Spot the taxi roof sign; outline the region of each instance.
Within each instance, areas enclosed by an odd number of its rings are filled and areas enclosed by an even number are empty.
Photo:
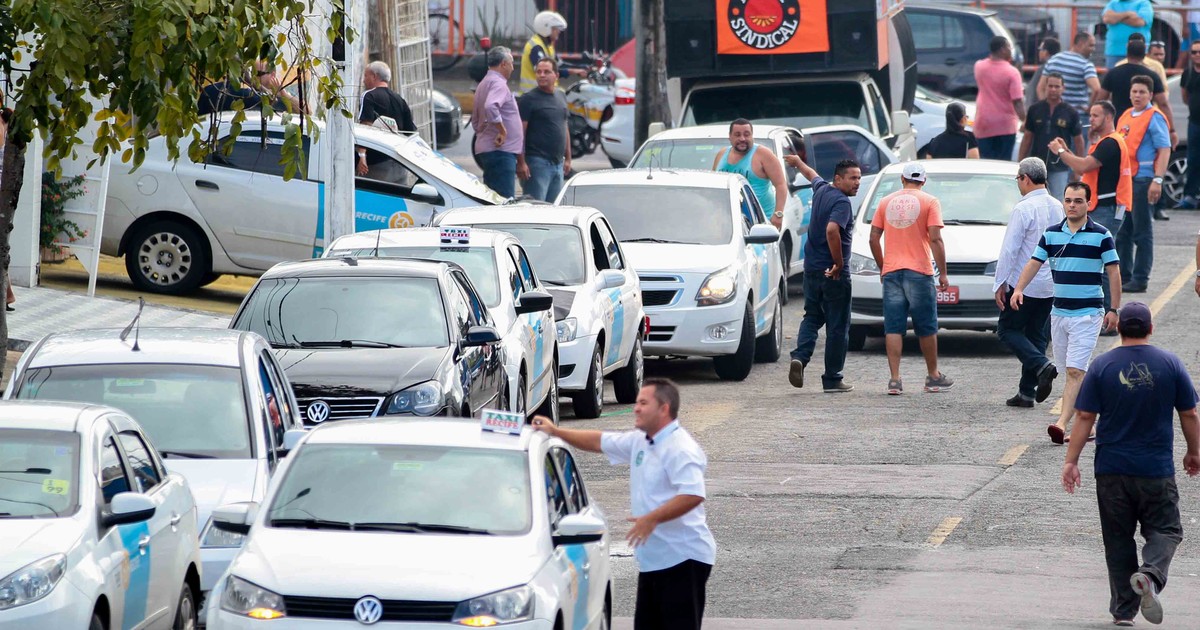
[[[471,227],[443,226],[440,231],[440,241],[442,246],[465,246],[469,245],[471,232]]]
[[[516,436],[520,435],[525,423],[525,419],[522,414],[490,409],[483,409],[480,422],[482,431],[508,434]]]

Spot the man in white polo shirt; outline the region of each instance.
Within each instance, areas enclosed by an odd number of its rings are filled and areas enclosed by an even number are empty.
[[[626,538],[634,548],[639,568],[638,588],[634,624],[635,630],[700,630],[703,614],[706,584],[715,560],[715,542],[707,526],[704,508],[706,455],[690,434],[681,427],[677,418],[680,401],[679,388],[668,379],[646,379],[634,406],[635,430],[622,433],[604,433],[600,431],[563,429],[541,415],[532,419],[535,428],[563,440],[577,449],[605,453],[613,465],[630,465],[631,528]]]

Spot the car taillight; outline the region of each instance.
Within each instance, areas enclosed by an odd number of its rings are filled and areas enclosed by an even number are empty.
[[[619,105],[633,105],[635,102],[635,91],[627,88],[619,88],[616,92],[614,98],[614,104]]]
[[[650,331],[650,319],[649,315],[644,317],[643,332],[644,338],[649,336]]]

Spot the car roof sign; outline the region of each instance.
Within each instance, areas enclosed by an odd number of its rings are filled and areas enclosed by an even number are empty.
[[[443,226],[440,230],[440,244],[443,249],[453,249],[464,248],[470,245],[471,227],[453,226]]]
[[[524,419],[521,414],[491,409],[483,409],[480,420],[481,426],[481,430],[490,432],[501,433],[517,436],[521,434],[524,424]]]

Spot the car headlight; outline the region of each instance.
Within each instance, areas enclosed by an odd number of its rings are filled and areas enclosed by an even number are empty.
[[[856,275],[878,275],[880,270],[873,257],[866,256],[855,253],[851,253],[848,268],[849,273]]]
[[[410,413],[427,416],[437,413],[443,406],[444,401],[440,384],[434,381],[428,381],[398,392],[391,397],[385,410],[384,414],[401,414]]]
[[[210,518],[203,531],[200,543],[201,548],[240,548],[244,541],[245,535],[240,533],[230,532],[214,527],[211,518]]]
[[[27,565],[0,580],[0,610],[4,610],[38,601],[50,594],[65,573],[67,557],[63,554],[54,554]]]
[[[563,343],[575,340],[578,332],[578,320],[575,318],[567,318],[563,320],[556,322],[556,332],[558,342]]]
[[[994,277],[996,274],[998,261],[994,261],[987,264],[984,269],[983,275],[988,276]]]
[[[737,272],[732,266],[710,274],[703,282],[696,296],[696,300],[699,306],[721,305],[734,299],[737,292]]]
[[[519,586],[462,602],[457,606],[452,622],[462,625],[473,627],[488,627],[500,624],[533,619],[533,590],[528,586]]]
[[[226,580],[220,603],[220,608],[225,611],[239,615],[262,620],[268,620],[286,617],[286,613],[282,596],[232,575],[230,575]]]

